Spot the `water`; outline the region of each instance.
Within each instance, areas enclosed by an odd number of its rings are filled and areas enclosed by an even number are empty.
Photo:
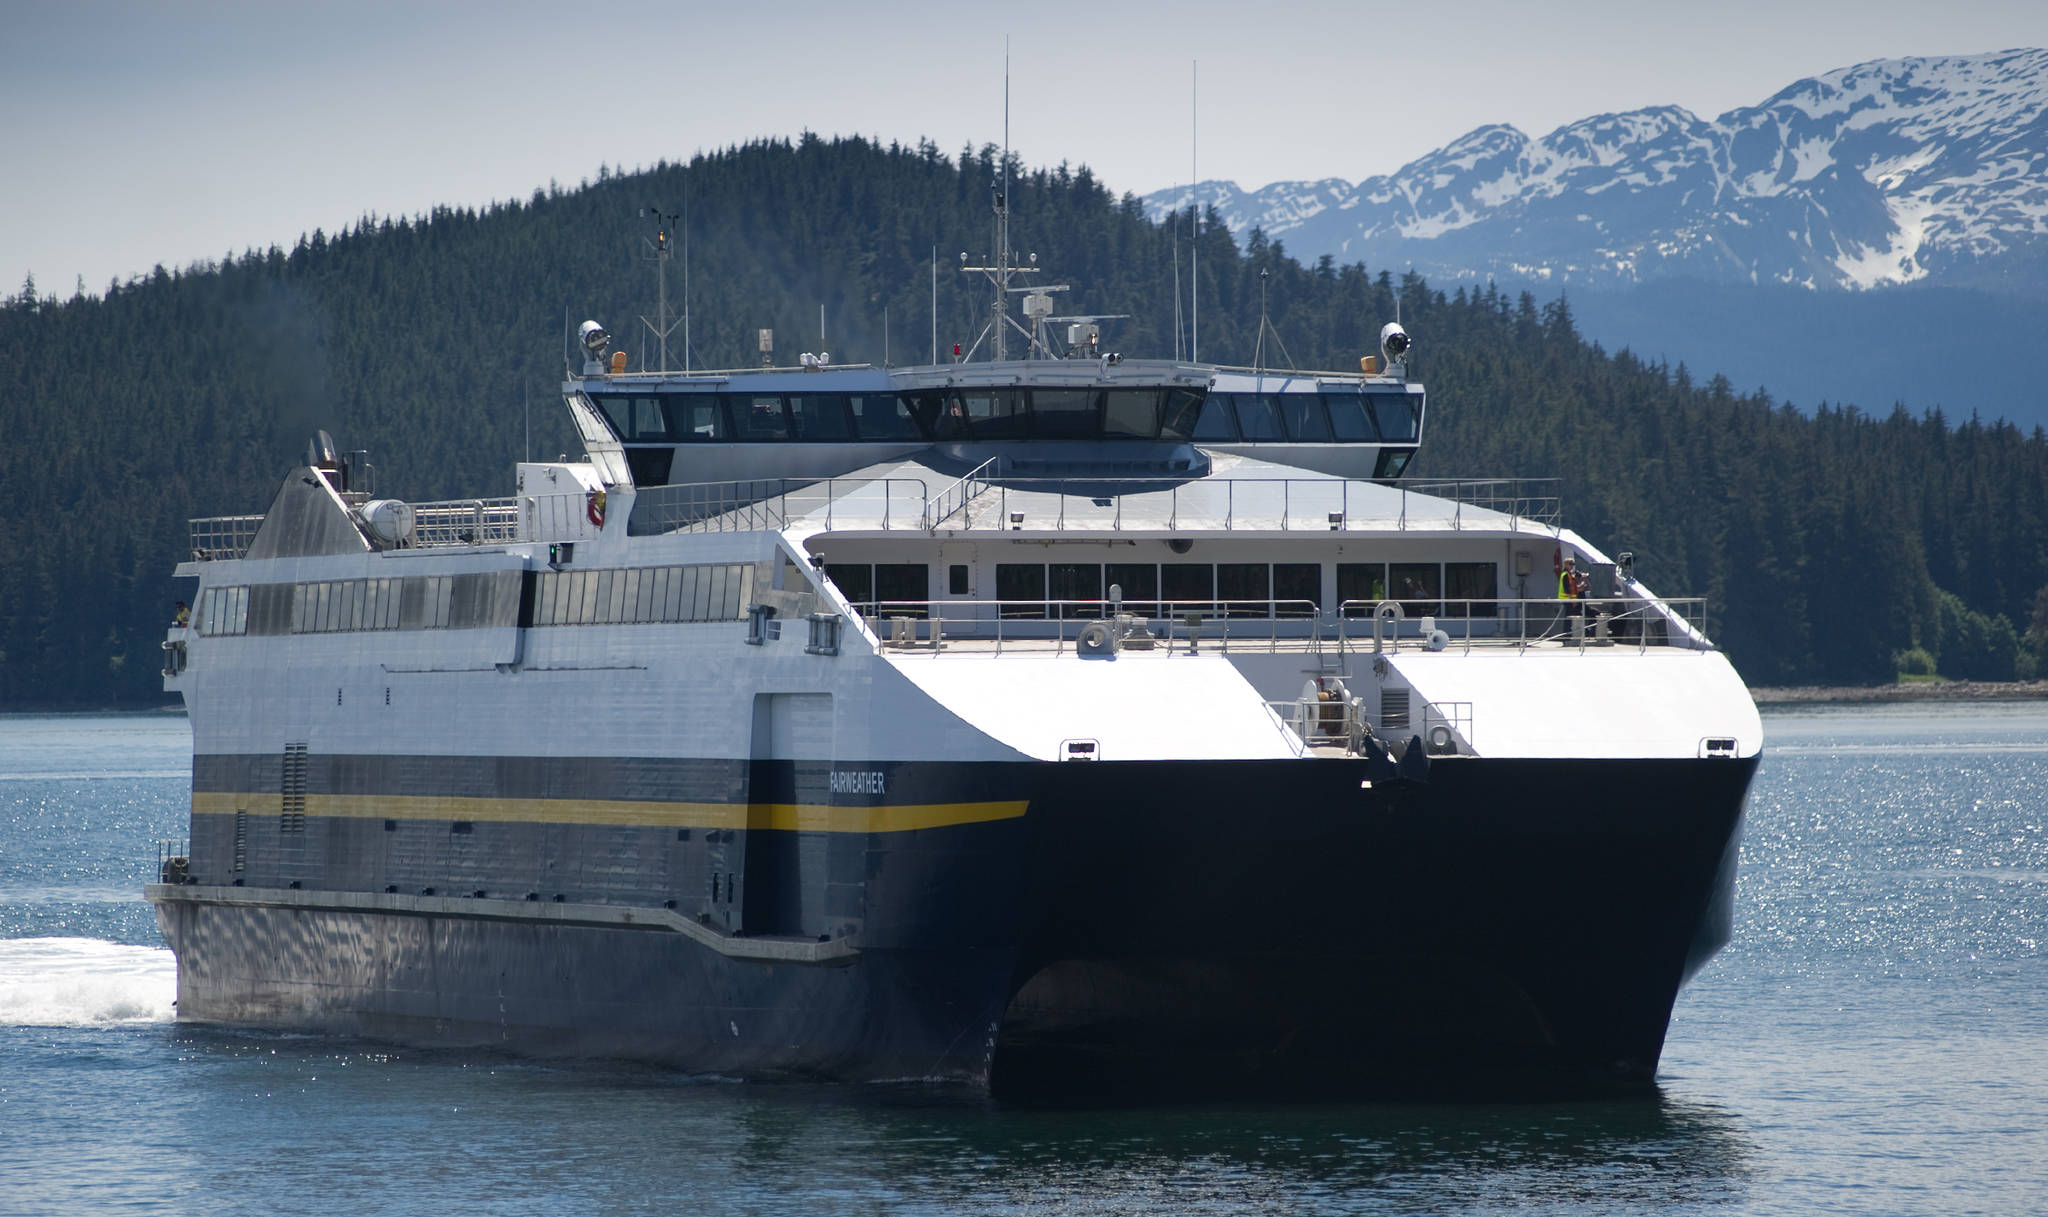
[[[910,1091],[742,1085],[615,1066],[561,1066],[298,1037],[191,1030],[172,1023],[173,966],[137,893],[154,860],[154,839],[183,836],[190,735],[175,715],[0,717],[0,1213],[200,1212],[211,1213],[1080,1213],[2035,1213],[2048,1199],[2048,704],[1774,710],[1765,716],[1770,747],[1752,797],[1733,943],[1680,998],[1655,1097],[1633,1101],[1489,1106],[1237,1106],[1074,1112],[1018,1110]]]

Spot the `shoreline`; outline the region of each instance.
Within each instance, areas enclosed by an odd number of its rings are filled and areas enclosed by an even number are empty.
[[[1822,686],[1755,687],[1750,690],[1753,700],[1760,705],[1887,703],[1897,702],[2030,700],[2048,698],[2048,680],[2016,682],[1995,682],[1952,680],[1885,685],[1836,687]]]

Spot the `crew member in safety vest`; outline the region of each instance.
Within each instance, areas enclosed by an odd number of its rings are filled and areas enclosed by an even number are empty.
[[[1557,588],[1557,599],[1582,599],[1589,583],[1586,576],[1576,571],[1574,557],[1564,557],[1559,574]]]

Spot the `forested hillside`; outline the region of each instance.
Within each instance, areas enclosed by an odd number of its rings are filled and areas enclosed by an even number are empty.
[[[445,209],[412,220],[367,219],[350,230],[58,299],[29,284],[0,307],[0,506],[15,546],[0,597],[0,707],[135,705],[159,701],[158,651],[191,516],[260,511],[316,427],[372,452],[383,492],[419,499],[508,493],[513,460],[575,449],[557,400],[567,322],[600,318],[639,362],[652,342],[634,317],[655,312],[643,208],[687,209],[695,367],[753,364],[757,329],[775,328],[779,361],[824,347],[839,361],[924,362],[932,344],[931,262],[938,251],[938,346],[972,342],[986,303],[957,263],[988,251],[997,153],[805,139],[756,144],[481,210]],[[1900,662],[1989,679],[2032,674],[2048,620],[2048,437],[2003,425],[1823,407],[1810,417],[1580,340],[1565,302],[1434,291],[1418,279],[1324,261],[1305,268],[1255,232],[1242,246],[1206,216],[1199,243],[1201,354],[1206,361],[1250,362],[1263,284],[1288,355],[1300,367],[1353,368],[1399,300],[1433,404],[1419,474],[1561,476],[1567,521],[1606,550],[1635,550],[1642,578],[1663,593],[1709,595],[1711,628],[1752,682],[1888,680]],[[1134,355],[1173,354],[1175,260],[1185,278],[1194,215],[1148,223],[1137,199],[1113,197],[1085,171],[1013,169],[1014,244],[1075,289],[1063,309],[1134,315],[1108,332],[1108,345]],[[670,266],[670,300],[681,297],[681,261]]]

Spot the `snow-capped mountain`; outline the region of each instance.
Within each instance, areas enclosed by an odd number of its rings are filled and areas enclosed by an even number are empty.
[[[1388,175],[1353,184],[1337,179],[1276,183],[1250,193],[1218,181],[1146,197],[1155,219],[1191,201],[1216,208],[1235,231],[1258,226],[1300,258],[1329,254],[1376,268],[1418,268],[1435,281],[1482,277],[1615,287],[1673,277],[1832,289],[1915,283],[2048,291],[2048,50],[2027,49],[1972,56],[1874,61],[1802,80],[1763,102],[1705,121],[1678,107],[1662,107],[1584,119],[1535,141],[1509,125],[1484,126]]]

